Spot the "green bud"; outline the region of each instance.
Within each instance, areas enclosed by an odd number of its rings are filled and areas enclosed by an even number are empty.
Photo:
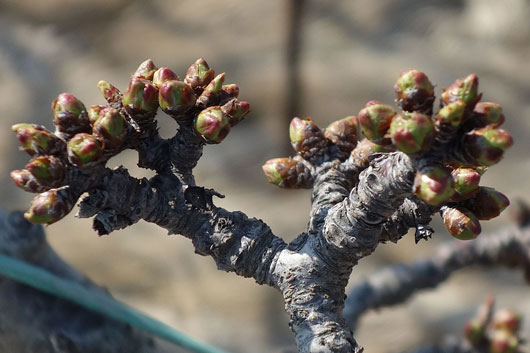
[[[355,148],[360,134],[359,127],[359,122],[356,116],[348,116],[346,118],[332,122],[325,130],[325,137],[333,143],[345,157],[349,155],[351,151]]]
[[[390,134],[393,142],[397,148],[405,153],[410,154],[425,152],[431,145],[434,139],[434,124],[429,116],[418,112],[412,112],[414,113],[404,115],[398,114],[393,118],[390,127]]]
[[[469,209],[481,220],[488,220],[499,216],[502,211],[508,207],[510,203],[508,198],[503,194],[490,187],[480,187],[477,193],[470,199],[464,203],[465,207]]]
[[[198,99],[198,102],[201,106],[206,107],[219,103],[221,96],[222,88],[225,78],[225,73],[221,73],[214,78],[204,89]]]
[[[170,80],[162,84],[159,91],[159,103],[162,110],[175,118],[184,116],[195,104],[197,98],[189,85],[183,82],[174,80]]]
[[[457,208],[447,207],[442,208],[442,215],[443,221],[447,229],[452,236],[460,240],[469,240],[474,239],[481,233],[481,227],[478,218],[470,211],[462,207]]]
[[[472,160],[480,165],[489,166],[498,163],[507,149],[513,145],[513,139],[509,133],[502,129],[493,128],[491,125],[478,130],[474,130],[464,136],[464,147],[467,154]]]
[[[483,127],[488,125],[492,125],[494,127],[499,127],[504,122],[505,118],[502,111],[502,108],[499,104],[491,102],[480,102],[475,105],[473,112],[472,118],[472,122],[474,127]]]
[[[164,67],[163,67],[155,71],[153,78],[153,84],[158,87],[160,87],[164,82],[175,80],[180,81],[180,79],[173,71],[168,68]]]
[[[212,144],[219,144],[226,137],[230,130],[229,119],[219,106],[213,106],[205,109],[199,113],[194,122],[194,128],[197,134],[201,136],[205,142]]]
[[[375,101],[371,101],[366,104],[365,108],[360,111],[358,117],[362,131],[366,138],[377,143],[381,143],[390,126],[392,118],[397,114],[391,106]]]
[[[38,224],[51,224],[61,219],[69,213],[75,204],[77,199],[76,195],[73,195],[68,186],[57,189],[53,189],[38,195],[31,202],[29,210],[23,216],[30,222]]]
[[[93,125],[98,118],[101,111],[102,110],[106,108],[106,106],[98,105],[93,105],[89,108],[88,113],[88,117],[91,125]]]
[[[94,124],[93,129],[93,134],[103,142],[105,148],[116,148],[122,145],[125,140],[127,132],[127,123],[124,117],[120,113],[119,109],[111,108],[110,107],[102,110],[98,119]]]
[[[40,184],[28,170],[14,170],[10,173],[11,179],[15,182],[16,186],[27,192],[40,193],[49,190],[50,187],[45,186]]]
[[[516,335],[506,330],[493,330],[493,332],[490,343],[490,353],[515,353],[519,344],[519,340]]]
[[[133,77],[135,77],[147,80],[152,80],[154,74],[157,69],[152,60],[148,59],[141,63],[133,75]]]
[[[214,77],[215,73],[208,65],[204,59],[200,58],[193,64],[188,68],[184,81],[187,84],[196,92],[198,93],[202,92],[203,88],[207,86]]]
[[[461,201],[469,198],[478,192],[481,174],[472,168],[462,167],[454,169],[451,173],[455,187],[455,193],[451,199],[451,201]]]
[[[313,181],[310,171],[303,163],[290,158],[275,158],[267,161],[262,167],[268,182],[279,186],[283,188],[311,188]]]
[[[103,145],[98,138],[92,135],[83,133],[74,136],[68,143],[67,149],[69,161],[80,168],[90,168],[95,166],[101,162],[100,158],[103,150]]]
[[[229,122],[232,127],[238,124],[242,120],[246,117],[250,111],[250,107],[249,103],[244,101],[242,102],[236,99],[232,99],[222,106],[221,108],[225,114],[229,117]]]
[[[26,164],[25,169],[29,171],[35,178],[42,185],[55,187],[63,185],[64,181],[65,173],[65,167],[63,163],[57,158],[53,156],[46,156],[37,157],[30,160],[28,164]]]
[[[12,130],[17,134],[17,138],[23,150],[32,156],[36,154],[61,154],[65,149],[65,145],[64,141],[42,126],[34,124],[17,124],[12,126]]]
[[[399,106],[404,110],[408,112],[416,111],[430,115],[431,114],[434,100],[434,88],[432,84],[424,73],[414,69],[409,69],[400,74],[394,87],[396,95],[396,100]]]
[[[478,92],[478,78],[476,74],[471,74],[466,77],[458,79],[451,85],[447,89],[443,91],[441,98],[443,104],[446,105],[453,102],[460,100],[464,101],[467,107],[472,107],[480,100],[481,96]]]
[[[120,90],[108,82],[104,80],[100,80],[97,85],[101,93],[105,99],[109,104],[116,103],[120,102],[122,97]]]
[[[150,81],[137,77],[133,77],[130,81],[127,90],[123,93],[122,102],[123,106],[129,111],[135,120],[149,120],[153,118],[158,108],[158,88]]]
[[[52,111],[54,115],[54,124],[56,125],[59,132],[63,133],[69,137],[81,132],[89,132],[91,129],[87,114],[85,107],[81,101],[71,94],[67,93],[62,93],[52,103]]]
[[[458,100],[448,104],[440,109],[440,111],[435,115],[434,122],[437,129],[440,130],[444,128],[448,128],[455,129],[459,127],[463,120],[466,106],[462,100]]]
[[[328,141],[319,127],[308,117],[301,119],[296,117],[292,119],[289,130],[289,133],[291,144],[296,152],[300,153],[303,158],[309,159],[316,155],[320,155],[327,147]]]
[[[454,183],[449,171],[445,168],[437,166],[429,166],[423,168],[417,172],[414,183],[413,190],[418,197],[418,198],[427,203],[434,206],[439,206],[451,198],[455,192],[454,187]]]
[[[505,309],[497,312],[494,316],[492,321],[492,325],[494,329],[499,330],[506,330],[512,333],[517,333],[521,327],[522,319],[521,314],[509,309]]]
[[[486,328],[482,320],[474,319],[468,321],[464,327],[464,335],[467,339],[472,345],[477,345],[485,339]]]

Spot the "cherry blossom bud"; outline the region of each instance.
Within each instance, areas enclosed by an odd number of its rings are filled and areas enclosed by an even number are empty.
[[[136,77],[147,80],[152,80],[154,74],[157,69],[152,60],[148,59],[141,63],[133,75],[133,77]]]
[[[214,78],[204,89],[199,97],[197,101],[198,104],[203,107],[207,107],[219,103],[221,96],[222,88],[225,78],[225,73],[221,73]]]
[[[121,115],[119,110],[114,108],[109,107],[102,110],[99,117],[93,127],[93,134],[103,142],[105,148],[115,148],[121,146],[126,138],[127,130],[127,123],[123,116]]]
[[[507,149],[512,146],[513,140],[510,134],[504,130],[488,126],[478,130],[474,130],[467,134],[464,139],[464,147],[467,154],[474,162],[484,166],[489,166],[498,163]]]
[[[175,80],[180,81],[180,79],[173,71],[166,67],[162,67],[155,72],[153,76],[153,80],[152,81],[155,86],[160,87],[164,82]]]
[[[413,188],[414,193],[423,201],[434,206],[438,206],[449,200],[454,193],[454,183],[449,171],[445,168],[437,166],[429,166],[421,169],[416,175]]]
[[[158,88],[150,81],[137,77],[133,77],[130,81],[127,89],[123,94],[122,101],[123,105],[131,114],[135,120],[149,120],[153,118],[158,108]]]
[[[432,84],[424,73],[414,69],[410,69],[401,73],[394,87],[397,104],[404,110],[408,112],[417,111],[429,115],[431,114],[434,100],[434,88]]]
[[[332,122],[325,130],[325,137],[333,143],[346,158],[357,144],[358,139],[360,134],[359,127],[359,122],[356,116],[348,116],[346,118]]]
[[[308,117],[304,119],[296,118],[296,117],[292,119],[289,130],[289,133],[291,144],[296,152],[300,153],[302,157],[307,159],[320,154],[327,146],[328,142],[319,127]]]
[[[171,80],[161,84],[159,92],[159,103],[162,110],[175,118],[184,116],[195,104],[197,98],[189,85],[181,81]]]
[[[106,106],[98,105],[93,105],[89,108],[88,113],[88,117],[91,125],[93,125],[98,118],[101,111],[106,108]]]
[[[505,118],[502,111],[502,108],[499,104],[491,102],[480,102],[475,105],[472,116],[471,122],[475,128],[490,125],[494,127],[499,127],[504,122]]]
[[[472,107],[480,100],[481,96],[478,92],[478,78],[476,74],[471,74],[466,77],[458,79],[451,85],[446,89],[442,92],[441,98],[443,105],[447,105],[450,103],[460,100],[464,101],[467,107]]]
[[[22,149],[32,156],[36,154],[61,154],[65,149],[65,142],[44,127],[36,124],[17,124],[12,126],[12,130],[16,133]]]
[[[469,209],[481,220],[488,220],[499,216],[501,212],[508,207],[510,203],[507,197],[493,188],[487,187],[480,187],[477,193],[470,199],[465,202],[464,206]]]
[[[450,173],[454,181],[455,189],[455,193],[451,199],[451,201],[461,201],[469,198],[475,194],[479,191],[479,185],[481,177],[481,174],[472,168],[460,167],[455,169]]]
[[[246,117],[250,111],[250,106],[248,102],[243,101],[239,101],[236,99],[232,99],[222,106],[221,108],[223,111],[229,118],[230,125],[233,127]]]
[[[40,224],[51,224],[61,219],[71,211],[79,195],[75,195],[67,186],[57,189],[53,189],[38,195],[31,201],[30,208],[24,215],[27,220],[33,223]]]
[[[195,132],[204,138],[205,142],[212,144],[219,144],[226,137],[230,130],[229,119],[219,106],[213,106],[205,109],[199,113],[194,122]]]
[[[363,133],[367,139],[377,143],[381,143],[390,126],[392,118],[397,114],[391,106],[374,101],[372,101],[367,103],[365,107],[360,111],[358,116],[360,125]]]
[[[490,353],[515,353],[519,344],[519,340],[516,335],[506,330],[494,330],[491,338],[490,345]]]
[[[437,129],[450,128],[455,129],[459,127],[462,122],[464,118],[465,107],[465,103],[461,100],[456,101],[448,104],[440,109],[440,111],[435,115],[434,122]]]
[[[91,128],[85,107],[81,101],[71,94],[62,92],[52,104],[52,111],[54,115],[54,122],[59,132],[63,133],[69,137],[81,132],[87,132],[91,131]]]
[[[410,114],[397,114],[393,119],[390,126],[390,134],[393,142],[397,148],[405,153],[410,154],[424,152],[430,147],[434,139],[434,124],[429,116],[418,112],[414,112]]]
[[[39,183],[46,186],[50,186],[55,187],[64,185],[65,167],[63,163],[57,158],[53,156],[41,156],[31,159],[27,165],[26,163],[25,169],[29,171]]]
[[[101,93],[105,99],[109,104],[121,102],[122,96],[120,90],[108,82],[104,80],[100,80],[97,85]]]
[[[215,73],[208,65],[204,59],[200,58],[193,64],[187,70],[184,82],[190,86],[194,91],[199,93],[202,92],[203,88],[207,86],[214,77]]]
[[[68,158],[71,163],[83,169],[94,167],[101,162],[100,158],[103,150],[103,145],[98,138],[92,135],[84,133],[81,133],[74,136],[68,143]]]
[[[11,179],[15,182],[16,186],[27,192],[40,193],[46,191],[51,188],[40,184],[31,173],[27,170],[22,170],[14,170],[10,173]]]
[[[268,182],[279,186],[283,188],[311,188],[313,181],[310,171],[304,164],[305,163],[289,158],[275,158],[267,161],[262,167]]]
[[[239,88],[237,84],[229,84],[227,85],[222,85],[221,89],[223,93],[224,94],[228,97],[234,98],[238,98],[239,94]]]
[[[447,207],[442,208],[442,219],[447,229],[452,236],[460,240],[469,240],[474,239],[481,233],[481,227],[478,218],[470,211],[462,207],[457,208]]]
[[[494,329],[499,330],[506,330],[512,333],[516,333],[520,329],[522,321],[521,314],[509,309],[505,309],[500,311],[499,311],[494,315],[492,323]]]

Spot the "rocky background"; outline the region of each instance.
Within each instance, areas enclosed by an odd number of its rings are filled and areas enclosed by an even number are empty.
[[[265,220],[277,234],[289,241],[306,228],[310,197],[309,191],[280,190],[266,183],[260,167],[266,159],[287,155],[289,117],[285,116],[289,86],[286,82],[287,1],[187,0],[182,1],[70,0],[0,0],[0,179],[0,206],[9,210],[26,208],[32,196],[17,189],[9,178],[9,170],[24,167],[28,157],[19,150],[9,126],[19,122],[35,122],[52,127],[51,102],[60,92],[71,92],[89,105],[104,102],[95,85],[101,78],[125,89],[130,75],[143,60],[151,57],[158,66],[167,66],[181,75],[197,57],[204,57],[216,72],[227,72],[227,82],[239,83],[242,99],[251,102],[252,114],[220,145],[207,147],[196,171],[197,182],[228,196],[216,204]],[[300,26],[302,36],[298,117],[311,116],[320,126],[359,111],[367,100],[376,99],[389,103],[393,102],[393,84],[400,71],[412,67],[425,71],[440,91],[455,79],[473,72],[479,75],[484,98],[502,104],[507,118],[505,125],[516,141],[503,162],[486,173],[483,182],[504,192],[513,200],[520,198],[530,202],[530,139],[530,0],[440,0],[306,1]],[[190,242],[144,222],[102,238],[92,231],[90,220],[76,220],[73,215],[47,228],[49,240],[64,258],[101,285],[107,286],[116,297],[194,337],[235,352],[274,352],[294,344],[280,297],[274,290],[217,270],[210,259],[194,255]],[[400,352],[457,332],[488,293],[496,295],[500,307],[513,307],[526,314],[525,335],[530,339],[530,297],[520,274],[501,270],[470,269],[457,274],[437,290],[422,293],[405,305],[369,314],[363,319],[356,337],[370,352]],[[435,239],[415,245],[411,235],[396,244],[380,246],[375,254],[362,261],[352,276],[352,282],[383,266],[430,255],[440,243],[453,241],[437,220]],[[111,160],[112,165],[125,165],[137,176],[150,176],[150,172],[137,169],[135,153],[130,152]],[[501,218],[482,224],[485,232],[510,224],[509,208]],[[176,124],[161,114],[159,120],[163,137],[171,136]]]

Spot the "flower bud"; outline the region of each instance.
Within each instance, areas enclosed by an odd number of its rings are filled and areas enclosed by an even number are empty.
[[[213,106],[205,109],[199,113],[194,122],[194,128],[197,134],[198,134],[204,138],[205,142],[212,144],[219,144],[226,137],[230,130],[229,119],[219,106]]]
[[[32,156],[36,154],[59,154],[65,150],[65,145],[64,141],[42,126],[34,124],[17,124],[12,126],[12,130],[16,133],[22,149]]]
[[[152,119],[158,108],[158,90],[156,86],[154,86],[152,82],[138,77],[133,77],[130,81],[127,90],[123,93],[122,102],[123,106],[129,111],[135,120],[147,120]]]
[[[471,319],[473,320],[468,321],[464,327],[464,335],[467,339],[472,345],[477,345],[485,339],[486,328],[484,324],[481,320],[475,319]]]
[[[313,181],[310,171],[303,163],[290,158],[275,158],[267,161],[262,167],[268,182],[279,186],[283,188],[311,188]]]
[[[100,158],[102,154],[103,146],[97,137],[85,133],[81,133],[74,136],[68,143],[67,149],[69,161],[80,168],[90,168],[101,162]]]
[[[99,117],[93,126],[93,134],[103,142],[105,148],[115,148],[121,146],[126,138],[127,130],[127,123],[123,116],[121,115],[119,110],[114,108],[109,107],[102,110]]]
[[[474,239],[481,233],[481,227],[478,218],[470,211],[462,207],[457,208],[445,207],[442,210],[442,219],[447,229],[452,236],[460,240],[469,240]]]
[[[203,58],[200,58],[193,64],[188,68],[184,81],[187,84],[196,92],[198,93],[202,92],[203,88],[208,85],[213,78],[215,74],[213,70],[211,69]]]
[[[195,104],[197,98],[189,85],[181,81],[171,80],[161,84],[159,92],[159,103],[162,110],[175,118],[177,117],[181,117],[187,113]]]
[[[234,98],[238,98],[239,94],[239,88],[237,84],[229,84],[227,85],[222,85],[221,89],[224,95],[225,95],[228,97]]]
[[[469,198],[475,194],[479,191],[479,185],[481,177],[481,174],[472,168],[460,167],[452,170],[451,175],[453,179],[455,187],[455,193],[451,199],[451,201],[462,201]]]
[[[404,115],[402,114],[397,114],[392,120],[390,127],[390,134],[393,142],[400,151],[409,154],[424,152],[430,147],[434,139],[434,124],[429,116],[418,112],[412,112],[414,113]]]
[[[499,127],[504,122],[505,118],[502,111],[502,108],[499,104],[491,102],[480,102],[475,105],[472,116],[471,122],[475,128],[490,125],[494,127]]]
[[[446,89],[442,92],[441,99],[443,105],[447,105],[458,100],[463,100],[467,107],[472,107],[480,100],[481,96],[478,92],[478,78],[476,74],[471,74],[466,77],[458,79],[451,85]]]
[[[325,130],[325,137],[333,143],[346,158],[357,144],[358,138],[360,134],[359,129],[359,122],[356,116],[348,116],[346,118],[332,122]]]
[[[440,109],[438,113],[435,115],[434,122],[437,129],[441,130],[445,128],[455,129],[459,127],[462,122],[464,118],[465,109],[466,105],[461,99],[456,101],[448,104]]]
[[[78,196],[74,195],[68,186],[57,189],[53,189],[38,195],[31,201],[30,208],[24,215],[27,220],[33,223],[40,224],[51,224],[61,219],[69,213],[77,200]]]
[[[381,143],[386,133],[390,126],[392,119],[396,113],[392,107],[388,105],[373,101],[366,103],[365,108],[360,111],[358,117],[362,131],[366,138],[377,143]]]
[[[502,157],[504,152],[513,144],[513,140],[510,134],[504,130],[495,128],[489,126],[478,130],[474,130],[464,136],[464,148],[466,153],[472,160],[472,161],[484,166],[489,166],[498,163]]]
[[[40,156],[30,160],[28,164],[26,164],[25,169],[29,171],[41,185],[56,187],[64,184],[65,171],[65,167],[63,163],[57,158],[53,156]]]
[[[323,133],[320,129],[309,117],[302,119],[296,117],[292,119],[289,130],[291,144],[296,152],[300,153],[302,157],[307,159],[320,154],[324,151],[328,143]]]
[[[52,102],[52,111],[54,115],[54,123],[57,127],[58,131],[64,133],[69,137],[81,132],[89,132],[91,129],[87,114],[85,107],[81,101],[71,94],[67,93],[62,93]]]
[[[437,166],[429,166],[423,168],[417,172],[414,183],[413,191],[418,197],[418,198],[427,203],[434,206],[438,206],[450,199],[454,192],[454,183],[449,171],[445,168]]]
[[[232,99],[222,106],[221,108],[225,114],[229,117],[229,122],[232,127],[239,123],[242,119],[243,120],[250,111],[250,107],[249,103],[244,101],[242,102],[236,99]]]
[[[507,197],[493,188],[487,187],[480,187],[477,193],[470,199],[465,202],[464,206],[469,209],[481,220],[488,220],[499,216],[502,211],[508,207],[510,203]]]
[[[31,173],[27,170],[14,170],[10,173],[11,179],[15,182],[16,186],[27,192],[40,193],[49,190],[50,187],[45,186],[40,184]]]
[[[499,330],[506,330],[512,333],[516,333],[521,327],[522,318],[520,314],[512,310],[506,309],[499,311],[494,315],[493,320],[493,325],[494,329]]]
[[[197,103],[203,107],[207,107],[219,103],[221,96],[222,88],[224,81],[225,77],[225,73],[221,73],[214,78],[204,89],[198,99]]]
[[[490,345],[490,353],[515,353],[519,344],[519,341],[516,335],[508,331],[504,330],[494,330],[491,338]]]
[[[135,77],[147,80],[151,80],[153,79],[153,75],[157,69],[152,60],[148,59],[141,63],[133,75],[133,77]]]
[[[401,73],[394,87],[397,104],[404,110],[408,112],[417,111],[429,115],[431,114],[434,100],[434,88],[432,84],[424,73],[414,69],[410,69]]]
[[[155,86],[160,87],[164,82],[175,80],[180,81],[180,79],[173,71],[168,68],[164,67],[162,67],[154,72],[153,79],[152,81]]]
[[[101,93],[105,99],[109,104],[116,103],[120,102],[122,98],[122,95],[119,89],[114,86],[108,82],[104,80],[100,80],[97,85]]]
[[[106,106],[100,105],[92,105],[88,110],[88,117],[91,125],[93,125],[98,118],[101,111],[102,110],[106,108]]]

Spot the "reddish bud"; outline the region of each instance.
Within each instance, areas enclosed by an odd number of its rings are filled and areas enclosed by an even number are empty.
[[[451,201],[462,201],[469,198],[478,192],[481,174],[472,168],[460,167],[455,169],[451,173],[455,187],[455,193],[451,199]]]
[[[122,102],[123,106],[127,109],[136,120],[141,119],[142,120],[147,119],[147,120],[152,118],[158,108],[158,88],[150,81],[137,77],[133,77],[130,81],[127,90],[123,93]]]
[[[513,140],[510,134],[504,130],[488,126],[478,130],[474,130],[464,136],[464,147],[469,157],[475,162],[484,166],[489,166],[498,163],[507,149],[512,146]]]
[[[198,99],[197,103],[203,107],[207,107],[219,103],[221,96],[222,88],[224,81],[225,77],[225,73],[221,73],[214,78],[204,89]]]
[[[219,144],[226,137],[230,130],[229,119],[219,106],[213,106],[205,109],[199,113],[194,122],[194,126],[196,133],[203,137],[204,141],[211,144]]]
[[[38,224],[51,224],[61,219],[69,213],[75,204],[77,197],[70,191],[68,187],[64,187],[59,189],[53,189],[38,195],[31,202],[29,210],[23,216],[30,222]]]
[[[510,203],[508,198],[503,194],[492,188],[488,187],[480,187],[477,193],[470,199],[465,202],[464,206],[469,209],[481,220],[488,220],[499,216],[501,212],[508,207]]]
[[[91,129],[87,114],[85,107],[81,101],[71,94],[67,93],[62,93],[52,103],[52,111],[54,115],[54,123],[59,131],[65,134],[69,137],[81,132],[89,132]]]
[[[400,74],[394,87],[397,104],[404,110],[409,112],[416,111],[430,115],[431,114],[434,100],[434,88],[432,84],[424,73],[414,69],[409,69]]]
[[[67,147],[69,161],[80,168],[90,168],[100,163],[101,162],[100,158],[102,154],[103,146],[99,139],[91,134],[82,133],[74,136],[68,143],[68,149]]]
[[[359,127],[359,122],[356,116],[348,116],[346,118],[332,122],[325,130],[325,137],[333,143],[345,157],[354,149],[357,144],[358,139],[360,134]]]
[[[390,126],[392,118],[397,114],[391,106],[374,101],[371,101],[366,104],[365,108],[360,111],[358,117],[362,131],[366,138],[377,143],[381,143]]]
[[[10,173],[11,179],[15,182],[16,186],[27,192],[40,193],[49,190],[49,187],[41,185],[33,176],[28,170],[14,170]]]
[[[432,143],[434,139],[434,124],[429,116],[418,112],[412,112],[414,113],[404,115],[402,114],[397,114],[392,120],[390,127],[390,134],[393,142],[398,149],[408,154],[412,154],[426,151]]]
[[[215,72],[211,69],[203,58],[200,58],[193,64],[188,68],[184,81],[187,84],[195,91],[199,93],[202,92],[203,88],[208,85],[213,78],[214,78]]]
[[[141,63],[133,75],[133,77],[137,77],[142,79],[151,80],[152,80],[154,74],[157,69],[152,60],[148,59]]]
[[[22,149],[30,155],[41,154],[59,154],[65,150],[65,145],[64,141],[42,126],[34,124],[17,124],[12,126],[12,130],[16,133]]]
[[[162,110],[175,118],[184,116],[195,104],[197,98],[190,86],[183,82],[174,80],[167,81],[160,86],[159,95],[159,103]]]
[[[296,152],[300,153],[305,158],[311,158],[312,156],[320,154],[327,146],[327,141],[323,133],[320,129],[309,117],[302,119],[296,117],[292,119],[289,130],[289,133],[291,144]]]
[[[470,211],[462,207],[456,208],[444,207],[442,211],[442,219],[447,229],[452,236],[460,240],[469,240],[474,239],[481,233],[481,227],[478,218]]]
[[[223,111],[229,118],[230,125],[233,127],[246,117],[250,111],[250,107],[249,103],[245,101],[241,102],[236,99],[232,99],[222,106],[221,108]]]
[[[290,158],[275,158],[267,161],[262,167],[268,182],[279,186],[283,188],[311,188],[313,180],[310,171],[303,163]]]
[[[447,105],[448,104],[456,101],[461,100],[465,103],[467,107],[472,107],[480,100],[481,96],[478,92],[478,78],[476,74],[471,74],[464,78],[457,79],[453,84],[443,91],[441,98],[443,105]]]
[[[105,148],[115,148],[121,146],[126,138],[127,130],[127,122],[118,109],[108,107],[102,110],[99,117],[93,126],[93,134],[104,143]]]
[[[41,156],[31,159],[27,165],[26,163],[25,169],[29,171],[41,185],[56,187],[63,185],[64,181],[65,173],[65,167],[63,163],[57,158],[53,156]]]
[[[153,80],[152,81],[155,86],[160,87],[164,82],[175,80],[180,81],[180,79],[173,71],[168,68],[164,67],[162,67],[155,72],[153,76]]]
[[[415,178],[413,189],[414,193],[418,196],[418,198],[427,203],[434,206],[438,206],[449,200],[454,193],[454,182],[449,172],[446,168],[435,166],[428,166],[430,167],[425,167],[418,171]]]
[[[480,102],[475,105],[472,116],[471,122],[475,128],[490,125],[494,127],[499,127],[504,122],[505,118],[502,111],[502,108],[499,104],[491,102]]]
[[[116,103],[120,102],[122,97],[120,90],[108,82],[104,80],[100,80],[97,85],[101,93],[105,99],[109,104]]]
[[[499,330],[506,330],[512,333],[516,333],[520,329],[522,321],[521,315],[513,310],[506,309],[497,312],[493,318],[493,325],[494,329]]]

